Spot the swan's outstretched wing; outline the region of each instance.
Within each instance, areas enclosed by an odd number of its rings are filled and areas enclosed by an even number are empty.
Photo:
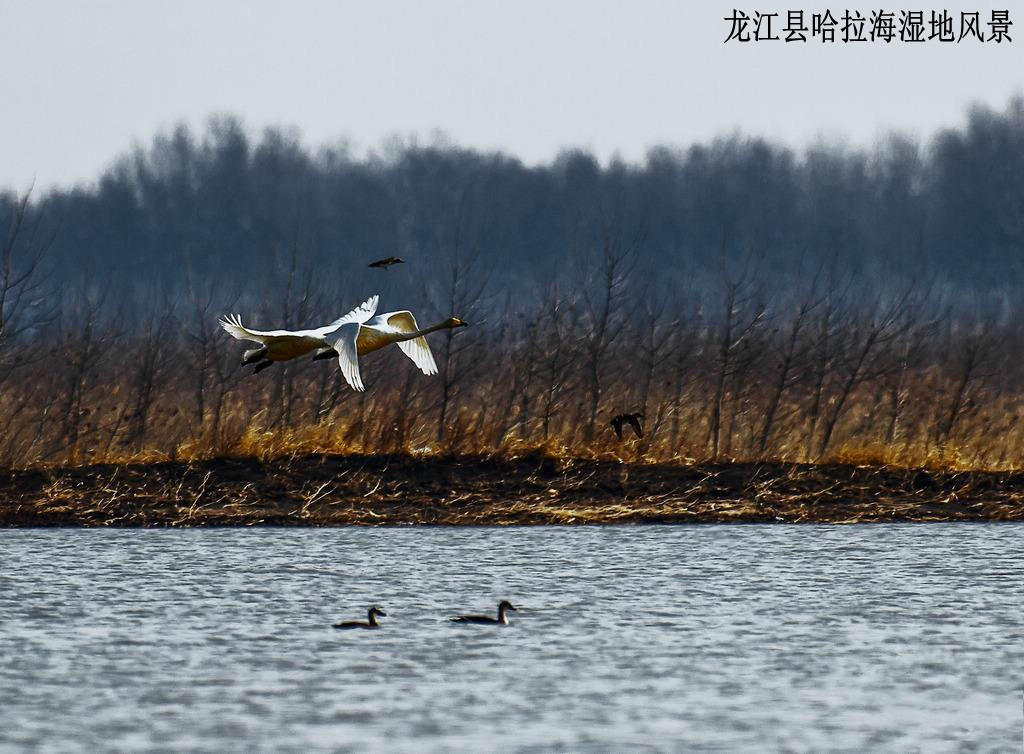
[[[219,323],[223,329],[237,339],[267,344],[274,341],[311,338],[324,338],[329,334],[334,332],[343,324],[350,322],[363,323],[369,320],[374,314],[378,305],[379,295],[374,295],[358,307],[326,326],[312,330],[291,331],[287,330],[261,331],[250,329],[243,326],[239,316],[234,314],[222,317]]]
[[[429,375],[437,374],[438,370],[430,349],[425,337],[420,336],[412,340],[400,341],[397,344],[401,349],[416,365],[424,374]],[[387,315],[387,324],[399,332],[408,334],[419,330],[416,321],[410,311],[397,311]]]
[[[328,325],[314,330],[321,338],[337,330],[342,325],[349,323],[355,323],[362,324],[368,321],[375,314],[380,296],[375,294],[368,299],[362,304]]]
[[[265,344],[273,340],[277,340],[303,337],[303,333],[285,330],[265,331],[252,330],[243,326],[239,316],[235,314],[230,314],[222,317],[219,322],[222,328],[236,339],[256,342]]]
[[[343,375],[350,386],[355,390],[361,392],[365,390],[359,370],[357,347],[357,339],[361,325],[357,322],[349,322],[340,326],[332,337],[333,345],[339,356],[339,362]]]

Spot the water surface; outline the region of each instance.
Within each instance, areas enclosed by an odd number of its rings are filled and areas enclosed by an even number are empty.
[[[1021,524],[937,524],[933,525],[620,527],[170,530],[9,530],[0,533],[0,749],[97,750],[192,748],[209,750],[572,751],[675,750],[724,751],[1016,751],[1021,746],[1024,567]],[[491,611],[504,596],[525,607],[508,627],[457,626],[445,621],[453,613]],[[378,632],[338,632],[329,627],[339,618],[359,618],[375,602],[390,613]]]

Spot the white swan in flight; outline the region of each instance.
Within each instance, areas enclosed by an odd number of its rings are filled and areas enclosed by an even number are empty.
[[[331,349],[332,342],[326,338],[347,322],[364,321],[373,315],[376,310],[379,297],[375,294],[358,307],[328,325],[313,329],[292,331],[284,330],[264,331],[252,330],[243,326],[239,316],[234,314],[221,317],[220,326],[235,338],[259,343],[261,347],[244,351],[242,365],[257,363],[254,373],[258,373],[276,362],[289,360],[301,356],[317,349]]]
[[[315,361],[337,355],[345,379],[354,390],[365,391],[359,369],[358,357],[380,349],[395,342],[425,375],[434,375],[438,370],[424,335],[435,331],[466,326],[467,323],[455,317],[451,317],[435,325],[423,329],[419,328],[411,312],[402,310],[373,316],[376,309],[376,295],[346,317],[350,317],[327,336],[333,347],[325,349],[313,357]]]

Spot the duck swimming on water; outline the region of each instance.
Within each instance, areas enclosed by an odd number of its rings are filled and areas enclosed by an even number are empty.
[[[377,616],[387,616],[386,612],[378,606],[372,606],[368,611],[368,619],[366,622],[360,621],[345,621],[334,624],[332,628],[341,629],[378,629],[381,625],[376,621]]]
[[[460,623],[487,624],[499,624],[508,625],[509,621],[506,612],[509,611],[518,611],[508,600],[502,600],[498,606],[498,613],[497,618],[484,615],[468,615],[453,617],[449,621]]]

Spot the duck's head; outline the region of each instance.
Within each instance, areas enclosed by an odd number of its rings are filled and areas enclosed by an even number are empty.
[[[512,611],[518,611],[508,600],[504,600],[499,603],[499,610]]]
[[[381,608],[377,606],[371,607],[369,612],[374,615],[379,616],[387,617],[387,613]]]
[[[468,323],[456,317],[451,317],[444,321],[444,325],[449,328],[453,328],[464,327],[468,326]]]

